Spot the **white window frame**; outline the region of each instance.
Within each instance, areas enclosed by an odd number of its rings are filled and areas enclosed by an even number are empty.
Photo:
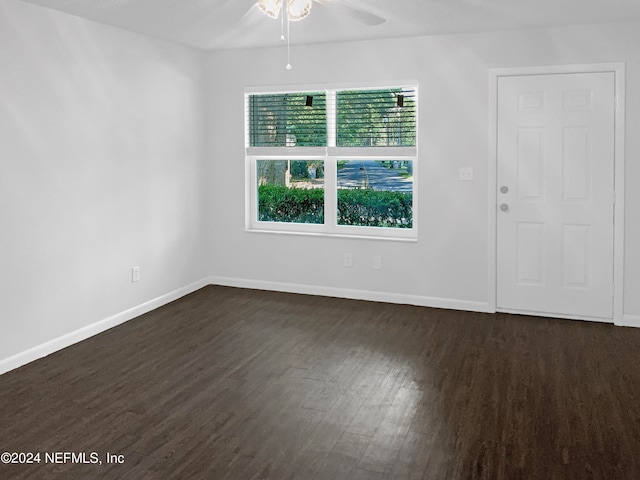
[[[414,81],[408,82],[404,81],[385,84],[331,87],[308,85],[295,87],[269,88],[249,88],[245,90],[245,231],[252,232],[312,235],[382,239],[405,241],[418,241],[418,180],[419,176],[418,147],[418,84]],[[337,164],[338,160],[387,160],[410,161],[413,169],[412,188],[412,228],[402,228],[337,225]],[[346,90],[371,90],[400,87],[415,87],[416,109],[416,146],[400,147],[336,147],[336,92]],[[251,95],[263,94],[311,92],[325,92],[327,107],[327,147],[251,147],[249,140],[248,102]],[[324,224],[315,224],[257,221],[258,200],[257,195],[258,187],[257,182],[256,165],[258,160],[322,160],[324,164]]]

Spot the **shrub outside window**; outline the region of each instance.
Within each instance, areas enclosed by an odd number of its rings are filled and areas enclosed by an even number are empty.
[[[417,193],[415,175],[418,167],[416,138],[417,90],[414,86],[386,88],[338,90],[309,89],[304,91],[246,94],[247,229],[254,230],[415,239],[417,235],[415,207]]]
[[[412,199],[413,195],[412,166],[413,161],[403,161],[393,160],[387,161],[365,160],[343,160],[338,162],[337,185],[337,225],[343,225],[390,228],[400,228],[411,229],[413,225]]]
[[[324,162],[320,160],[257,160],[256,164],[258,204],[258,221],[269,222],[324,224]]]

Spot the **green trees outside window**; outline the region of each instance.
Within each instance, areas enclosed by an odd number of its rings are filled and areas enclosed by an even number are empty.
[[[327,146],[326,94],[322,92],[306,92],[304,93],[290,93],[251,95],[249,99],[250,147],[299,146]]]
[[[387,146],[415,146],[416,136],[415,123],[415,99],[413,90],[408,91],[397,89],[363,90],[341,91],[337,92],[337,146],[356,147]]]

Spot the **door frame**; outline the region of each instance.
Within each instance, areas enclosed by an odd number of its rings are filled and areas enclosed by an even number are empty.
[[[581,73],[594,73],[613,72],[615,77],[614,152],[614,228],[613,317],[611,321],[617,325],[623,325],[624,259],[624,186],[625,142],[625,62],[609,63],[558,65],[521,67],[494,68],[489,70],[489,142],[488,165],[488,310],[492,313],[497,312],[497,217],[498,205],[497,186],[498,98],[498,80],[502,77]],[[559,315],[548,315],[553,317],[586,320],[590,319],[575,316]],[[539,312],[531,315],[541,315]]]

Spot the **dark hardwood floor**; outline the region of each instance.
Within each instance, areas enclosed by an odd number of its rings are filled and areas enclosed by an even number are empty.
[[[210,286],[111,330],[0,377],[0,452],[41,452],[41,464],[0,464],[1,479],[353,479],[575,479],[640,480],[640,330],[583,322],[515,316],[481,314]],[[88,463],[94,451],[102,464],[63,463],[63,454],[47,459],[44,452],[84,452]],[[106,452],[122,455],[125,463],[106,463]]]

